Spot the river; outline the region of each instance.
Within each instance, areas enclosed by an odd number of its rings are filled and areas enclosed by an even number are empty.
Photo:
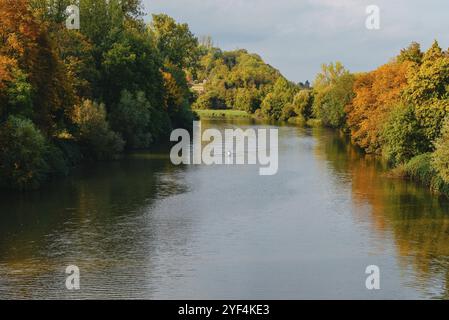
[[[333,131],[319,128],[303,128],[285,125],[279,127],[279,173],[274,176],[259,176],[257,166],[172,166],[166,150],[131,155],[120,161],[92,165],[66,179],[52,183],[41,190],[24,194],[0,193],[0,299],[88,299],[93,298],[168,299],[376,299],[449,298],[449,202],[410,182],[389,178],[381,160],[359,153],[344,137]],[[245,128],[268,127],[250,120],[230,121],[210,121],[203,121],[203,127],[225,128],[239,126]],[[80,268],[81,287],[80,291],[68,291],[65,286],[65,267],[75,265]],[[365,269],[369,264],[380,267],[380,290],[367,290]]]

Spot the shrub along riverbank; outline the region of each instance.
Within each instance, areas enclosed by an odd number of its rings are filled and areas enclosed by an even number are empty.
[[[200,119],[247,119],[252,118],[252,115],[244,111],[238,110],[213,110],[208,109],[204,110],[196,110],[196,112]]]

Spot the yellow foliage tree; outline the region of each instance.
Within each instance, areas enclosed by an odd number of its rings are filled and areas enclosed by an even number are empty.
[[[415,106],[416,117],[423,128],[427,139],[430,144],[440,136],[445,117],[449,114],[449,58],[448,53],[442,50],[436,40],[425,54],[421,64],[416,64],[407,75],[409,84],[404,97]]]
[[[56,52],[54,43],[50,39],[47,27],[47,23],[39,20],[31,9],[29,0],[0,0],[0,58],[2,67],[0,67],[0,87],[5,86],[7,81],[14,81],[11,77],[11,70],[13,66],[26,76],[26,80],[33,88],[33,106],[34,110],[33,119],[40,129],[49,134],[55,131],[57,122],[61,121],[64,113],[62,110],[73,107],[73,90],[67,77],[65,68]],[[9,63],[5,66],[3,62]]]
[[[355,99],[345,108],[348,115],[347,121],[350,128],[353,142],[363,148],[368,152],[373,153],[379,152],[381,147],[381,132],[384,124],[393,106],[397,104],[401,98],[401,94],[407,84],[407,80],[406,76],[410,63],[406,62],[402,63],[393,62],[382,66],[371,72],[358,75],[354,85]]]

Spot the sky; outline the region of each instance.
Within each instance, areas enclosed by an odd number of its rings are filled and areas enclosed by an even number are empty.
[[[215,45],[225,50],[244,49],[258,54],[268,63],[278,69],[290,80],[297,82],[312,81],[320,70],[322,64],[340,60],[351,72],[370,71],[387,62],[413,41],[419,42],[426,50],[436,38],[445,50],[449,45],[449,1],[445,0],[266,0],[143,0],[147,14],[165,13],[173,17],[179,22],[188,23],[191,30],[199,37],[205,35],[211,35]],[[377,5],[380,9],[380,30],[368,30],[365,25],[368,15],[365,8],[369,5]]]

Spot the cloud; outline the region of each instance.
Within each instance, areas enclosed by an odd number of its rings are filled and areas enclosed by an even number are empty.
[[[325,62],[340,60],[352,71],[370,70],[386,62],[412,41],[420,41],[427,47],[434,38],[445,39],[445,31],[449,26],[449,20],[445,15],[449,8],[449,3],[445,0],[429,0],[425,2],[418,0],[397,0],[393,1],[383,0],[144,0],[147,11],[151,13],[167,13],[179,21],[190,23],[191,30],[198,35],[212,35],[216,44],[226,49],[244,48],[258,53],[269,63],[278,68],[289,78],[296,81],[303,81],[307,79],[313,79],[321,64]],[[381,31],[368,31],[365,27],[366,5],[377,4],[381,10]]]

